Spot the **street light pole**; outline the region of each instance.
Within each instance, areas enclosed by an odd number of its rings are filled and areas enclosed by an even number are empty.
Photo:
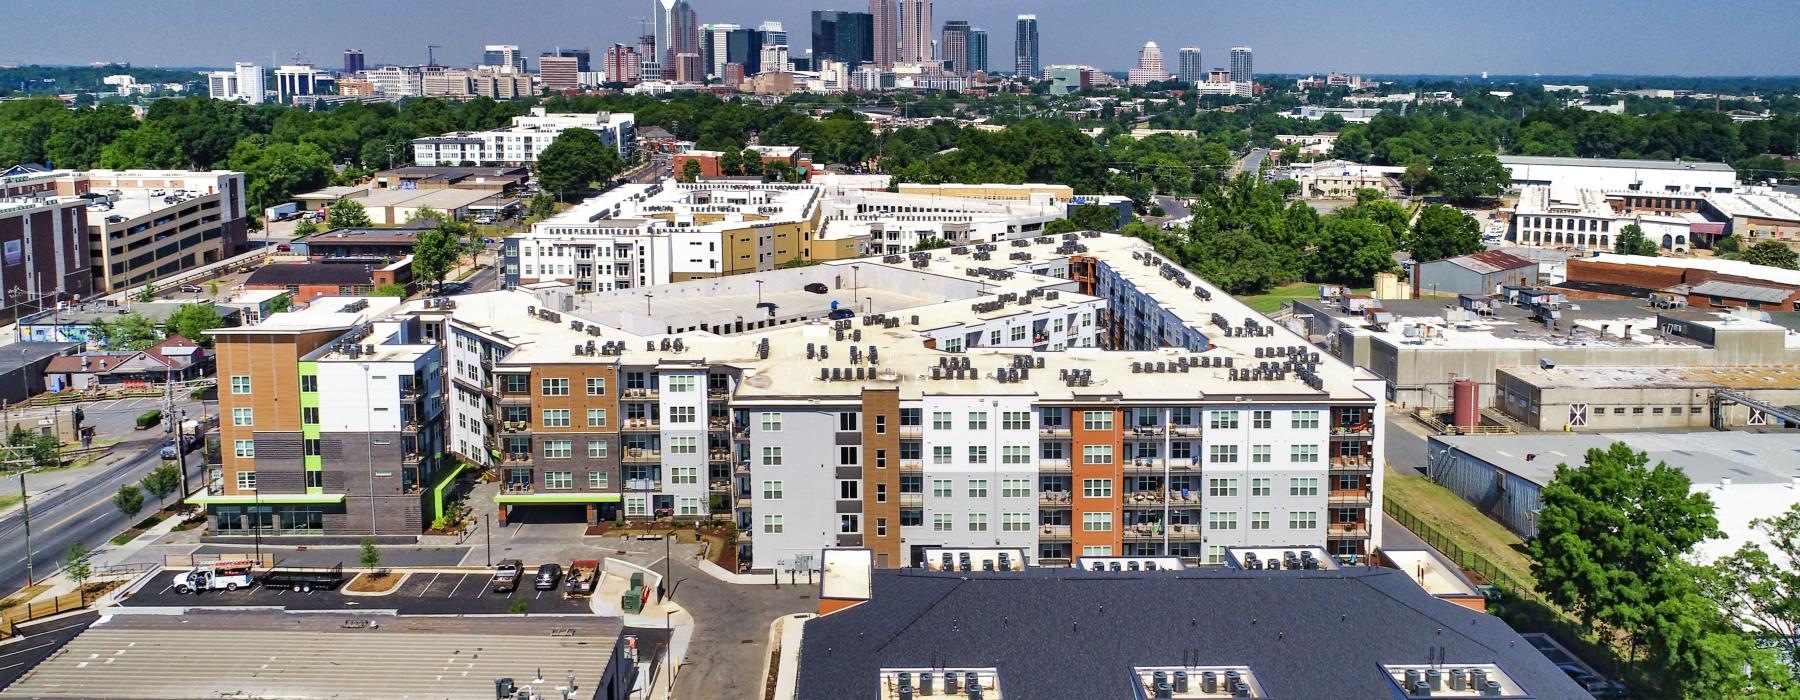
[[[484,514],[484,535],[485,539],[484,550],[484,557],[486,561],[486,566],[492,568],[491,553],[491,514]]]

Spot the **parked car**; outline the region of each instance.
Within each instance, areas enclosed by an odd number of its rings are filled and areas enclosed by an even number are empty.
[[[855,313],[852,309],[846,308],[839,308],[833,310],[828,314],[828,318],[832,320],[838,320],[854,318]]]
[[[824,294],[829,291],[827,285],[817,282],[813,283],[810,283],[804,286],[804,290],[813,293],[820,294]]]
[[[491,225],[495,223],[494,217],[488,216],[481,216],[474,219],[474,224],[487,225]]]
[[[540,566],[537,572],[535,580],[535,588],[540,591],[556,589],[562,574],[560,565],[553,563],[548,563]]]
[[[516,559],[506,559],[499,563],[495,574],[490,583],[490,591],[498,593],[510,593],[516,590],[523,567],[522,561]]]

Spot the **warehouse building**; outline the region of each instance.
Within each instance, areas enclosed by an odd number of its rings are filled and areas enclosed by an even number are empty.
[[[1737,187],[1737,174],[1731,166],[1721,163],[1674,160],[1644,160],[1500,155],[1498,161],[1510,171],[1514,186],[1538,185],[1566,191],[1593,190],[1656,193],[1684,193],[1733,192]]]
[[[1526,286],[1538,284],[1538,263],[1502,251],[1489,250],[1473,254],[1425,262],[1418,265],[1415,286],[1421,295],[1441,296],[1467,294],[1487,295],[1496,293],[1504,286]]]

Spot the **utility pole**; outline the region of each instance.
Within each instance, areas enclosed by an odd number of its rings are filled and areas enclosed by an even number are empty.
[[[30,519],[28,497],[25,478],[27,473],[33,466],[33,460],[28,457],[17,457],[18,451],[28,449],[26,446],[2,445],[0,449],[5,451],[12,457],[0,462],[11,465],[17,465],[21,500],[21,520],[25,551],[25,560],[28,586],[35,585],[34,564],[34,553],[31,546]]]

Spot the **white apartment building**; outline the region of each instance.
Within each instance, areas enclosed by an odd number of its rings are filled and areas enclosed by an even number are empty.
[[[262,104],[266,99],[263,68],[255,64],[238,62],[231,71],[215,71],[207,73],[209,94],[213,99],[238,101],[248,104]]]
[[[414,161],[419,167],[456,166],[466,162],[518,166],[531,164],[564,131],[577,128],[593,131],[607,144],[616,147],[623,158],[630,158],[635,148],[635,122],[632,115],[609,113],[580,114],[568,113],[551,114],[534,107],[531,114],[514,118],[511,126],[482,132],[457,132],[413,140]]]

